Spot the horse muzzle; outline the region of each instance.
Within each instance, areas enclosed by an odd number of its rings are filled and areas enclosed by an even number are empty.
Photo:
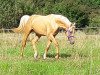
[[[76,41],[70,41],[70,43],[72,46],[75,42]]]
[[[68,40],[72,46],[75,42],[74,39],[74,36],[68,36]]]

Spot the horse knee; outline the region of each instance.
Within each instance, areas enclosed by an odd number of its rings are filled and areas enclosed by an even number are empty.
[[[33,40],[31,40],[32,45],[36,44],[35,43],[35,41]]]
[[[26,43],[27,42],[22,42],[22,47],[25,47]]]
[[[58,47],[60,45],[58,43],[54,43],[56,44],[54,45]]]

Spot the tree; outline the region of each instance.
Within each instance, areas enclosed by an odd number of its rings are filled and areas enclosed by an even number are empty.
[[[100,12],[100,0],[0,0],[0,28],[8,28],[17,27],[19,23],[21,16],[28,14],[29,15],[35,14],[46,15],[54,13],[55,14],[60,14],[66,16],[71,22],[75,22],[77,23],[77,27],[81,27],[94,26],[100,26],[99,24],[100,22],[99,18]]]

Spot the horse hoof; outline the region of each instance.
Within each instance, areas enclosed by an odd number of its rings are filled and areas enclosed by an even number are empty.
[[[38,54],[36,52],[34,55],[34,59],[37,59],[38,58]]]
[[[45,61],[46,58],[46,54],[44,53],[43,58]]]
[[[39,56],[34,54],[34,59],[37,59],[38,57]]]
[[[57,56],[55,56],[56,59],[60,59],[59,58],[58,54]]]
[[[39,57],[37,56],[35,57],[34,55],[34,59],[37,59]]]
[[[44,61],[46,58],[44,55],[43,57]]]

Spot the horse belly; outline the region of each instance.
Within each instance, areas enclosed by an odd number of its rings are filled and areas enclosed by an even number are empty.
[[[44,23],[46,22],[41,21],[43,22],[34,22],[33,26],[32,24],[33,27],[32,27],[35,33],[42,35],[46,35],[47,34],[47,30],[46,25],[48,25]]]

